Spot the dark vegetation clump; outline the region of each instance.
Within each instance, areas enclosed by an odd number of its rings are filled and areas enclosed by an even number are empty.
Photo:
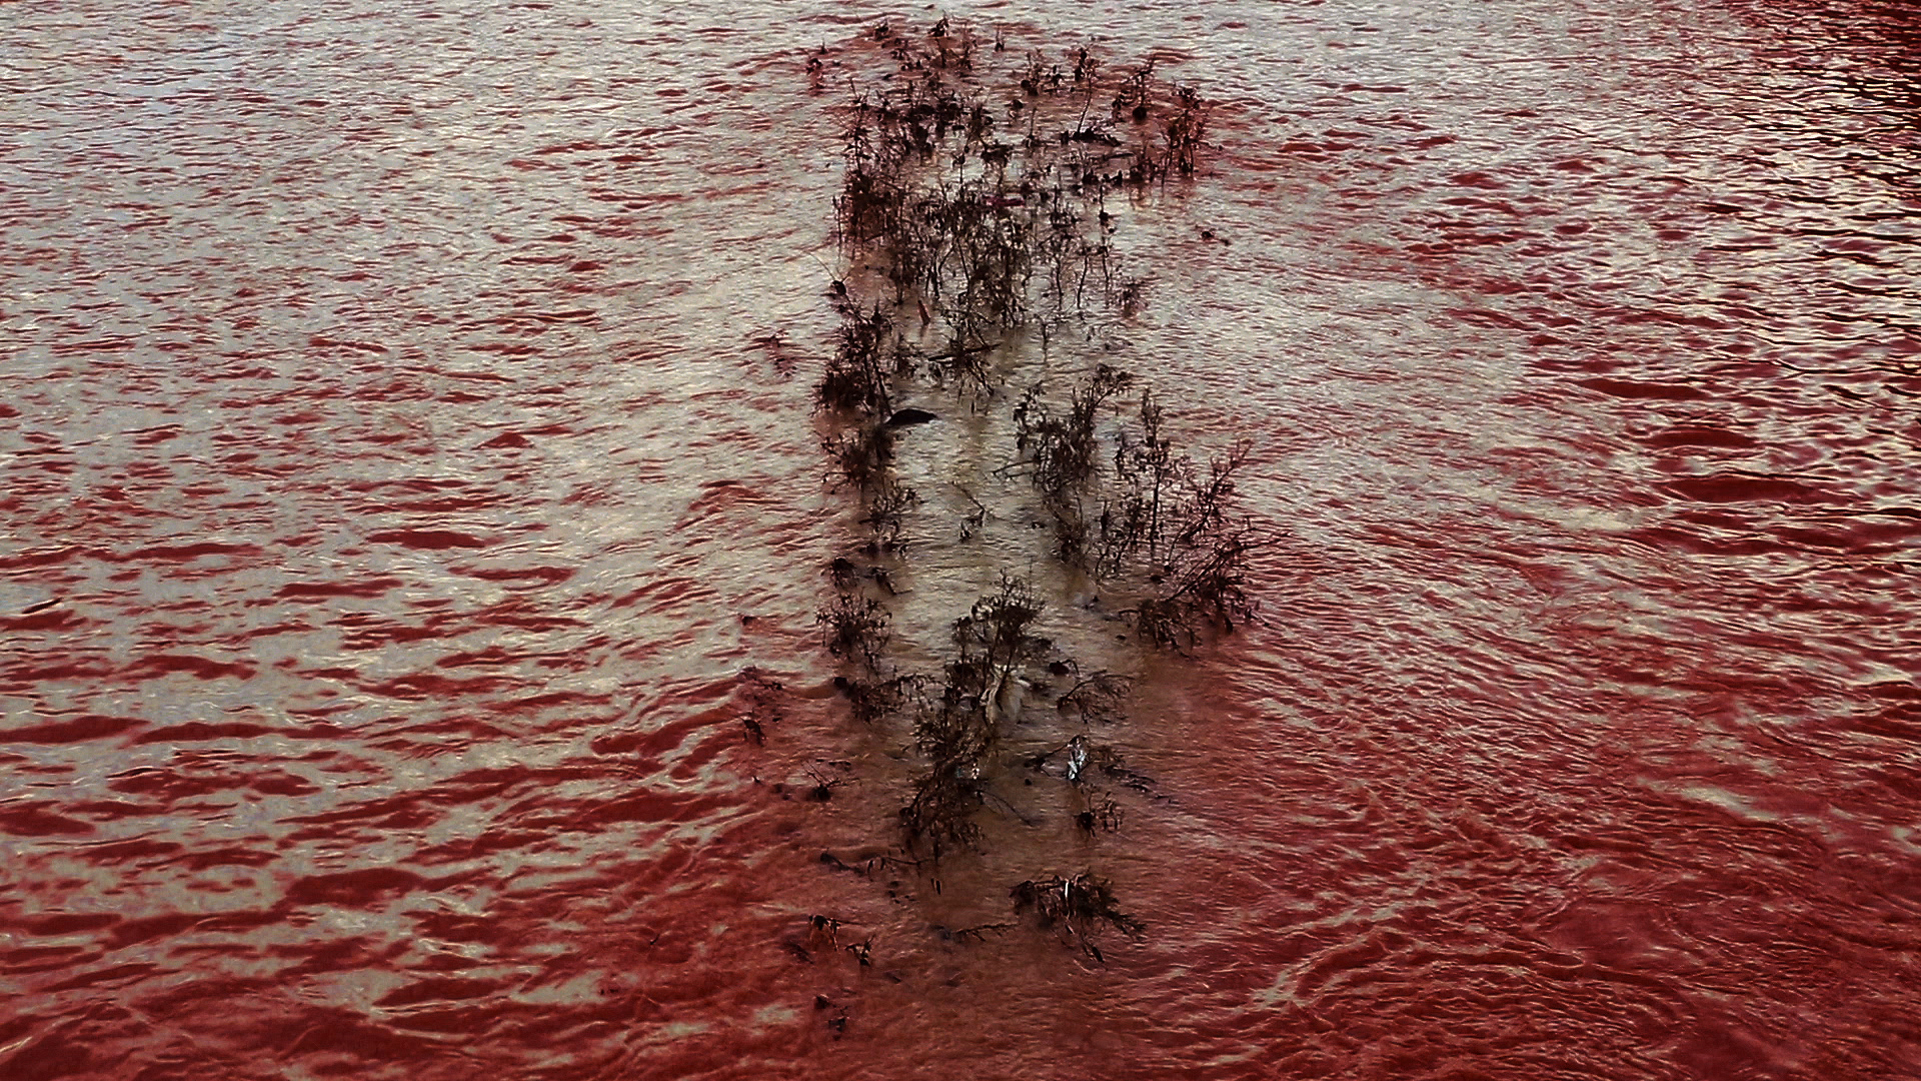
[[[993,738],[979,713],[962,705],[953,695],[944,695],[927,710],[916,728],[916,745],[928,765],[913,781],[909,800],[898,814],[903,837],[909,853],[925,851],[936,860],[953,847],[973,845],[981,834],[973,814],[984,800],[983,762]]]
[[[1078,581],[1094,580],[1146,643],[1184,649],[1251,616],[1245,558],[1259,538],[1238,507],[1235,476],[1249,456],[1245,447],[1201,463],[1175,449],[1157,398],[1107,353],[1057,397],[1035,376],[1012,404],[1006,390],[1038,341],[1044,358],[1054,341],[1111,335],[1097,320],[1132,320],[1147,302],[1150,284],[1114,244],[1121,214],[1201,167],[1209,106],[1193,88],[1164,82],[1151,64],[1110,67],[1087,48],[1019,56],[996,34],[990,52],[969,28],[942,18],[924,31],[882,22],[848,50],[890,69],[852,95],[841,111],[843,172],[833,227],[846,270],[828,290],[838,323],[814,390],[830,485],[847,495],[856,538],[827,568],[835,595],[816,614],[826,649],[842,663],[835,684],[855,721],[875,732],[908,732],[918,765],[898,814],[901,866],[929,874],[943,858],[981,845],[984,827],[1002,817],[1037,825],[998,792],[1058,780],[1060,826],[1088,840],[1120,829],[1125,812],[1102,784],[1147,790],[1111,749],[1091,742],[1095,726],[1125,724],[1129,679],[1102,669],[1085,674],[1037,629],[1046,606],[1031,582],[1008,574],[954,623],[937,669],[897,672],[888,658],[893,605],[905,603],[891,576],[907,567],[910,527],[926,510],[896,461],[927,437],[904,429],[940,426],[941,415],[902,404],[939,392],[956,394],[960,409],[936,407],[945,416],[1010,409],[1017,456],[992,475],[1027,477],[1042,516],[992,515],[1052,529],[1054,559]],[[1016,907],[1098,960],[1102,933],[1140,934],[1141,923],[1120,910],[1107,883],[1087,873],[1023,882],[1011,891]],[[1079,730],[1052,750],[1037,754],[1027,706],[1052,702],[1038,724]],[[963,543],[991,532],[987,505],[955,481],[975,510],[958,524]],[[825,92],[831,64],[825,46],[805,62],[811,86]],[[823,802],[846,777],[819,778],[805,799]],[[972,929],[945,933],[950,942],[980,941]],[[829,867],[860,870],[824,853]]]
[[[849,257],[877,271],[903,329],[918,317],[917,335],[942,342],[927,358],[930,374],[984,394],[994,391],[988,360],[1014,330],[1086,314],[1093,299],[1131,315],[1146,283],[1120,273],[1106,197],[1194,171],[1205,131],[1206,105],[1192,88],[1167,86],[1154,77],[1151,63],[1125,75],[1117,86],[1085,48],[1057,63],[1036,52],[1014,73],[1015,85],[1001,94],[975,75],[972,46],[956,50],[952,33],[919,40],[892,33],[886,40],[898,69],[883,83],[857,93],[843,113],[843,183],[835,204],[837,238]],[[872,339],[850,343],[844,333],[841,349],[820,387],[823,405],[865,409],[875,395]],[[1123,104],[1144,120],[1149,110],[1165,117],[1163,124],[1118,130]],[[873,324],[885,313],[877,306],[847,318]],[[1115,93],[1112,116],[1096,112],[1095,101]]]
[[[1026,582],[1003,575],[998,591],[979,600],[954,625],[953,641],[961,654],[956,664],[967,670],[967,687],[979,694],[990,684],[999,686],[1016,677],[1021,667],[1044,658],[1052,644],[1046,639],[1032,634],[1030,629],[1045,607]]]
[[[1131,682],[1125,677],[1102,670],[1077,679],[1074,685],[1056,698],[1057,709],[1065,716],[1078,718],[1082,723],[1112,723],[1121,719],[1123,704],[1131,688]]]
[[[865,512],[859,523],[868,528],[873,539],[871,543],[881,551],[898,552],[905,547],[904,531],[906,513],[919,502],[919,495],[913,490],[890,478],[884,483],[865,485]]]
[[[1115,832],[1120,829],[1124,818],[1124,812],[1119,803],[1110,797],[1102,797],[1087,809],[1079,812],[1075,817],[1076,825],[1085,833],[1091,836],[1097,832]]]
[[[1102,515],[1098,563],[1106,573],[1118,573],[1129,561],[1144,558],[1150,590],[1129,613],[1141,634],[1156,645],[1177,646],[1194,643],[1204,627],[1228,632],[1253,617],[1255,604],[1247,589],[1247,557],[1260,542],[1255,527],[1240,509],[1235,477],[1247,460],[1248,446],[1242,443],[1198,468],[1189,458],[1175,454],[1161,429],[1159,408],[1143,395],[1139,438],[1131,441],[1124,436],[1115,454],[1120,493]]]
[[[1126,611],[1146,639],[1164,647],[1193,644],[1207,627],[1227,632],[1253,616],[1254,603],[1246,588],[1246,559],[1259,542],[1253,525],[1240,510],[1236,478],[1250,451],[1244,443],[1200,466],[1176,449],[1165,429],[1165,414],[1150,390],[1141,392],[1134,424],[1112,425],[1110,468],[1103,471],[1099,422],[1104,405],[1131,386],[1132,376],[1103,364],[1071,391],[1068,410],[1056,413],[1044,404],[1037,384],[1015,406],[1014,417],[1027,472],[1054,526],[1057,558],[1102,580],[1132,577],[1146,584],[1138,603]],[[1089,522],[1089,501],[1098,499],[1099,517]]]
[[[898,593],[893,584],[891,575],[885,567],[877,565],[866,565],[843,556],[835,558],[828,564],[828,573],[836,589],[844,593],[853,592],[861,588],[861,583],[871,582],[885,595],[892,596]]]
[[[1072,389],[1066,413],[1055,413],[1041,400],[1042,385],[1034,384],[1014,408],[1013,416],[1018,433],[1017,448],[1025,454],[1029,475],[1055,527],[1057,557],[1071,566],[1086,565],[1087,529],[1083,499],[1097,474],[1100,459],[1097,423],[1102,406],[1133,383],[1133,375],[1101,363],[1081,384]]]
[[[879,655],[889,636],[889,617],[883,604],[875,599],[842,594],[816,614],[816,624],[822,627],[827,648],[835,656],[864,663],[870,670],[878,663]]]
[[[878,424],[863,424],[858,426],[841,429],[824,441],[823,448],[829,456],[832,466],[829,477],[836,485],[850,485],[863,492],[886,484],[890,479],[889,467],[893,456],[893,436],[890,430]]]
[[[955,622],[953,639],[959,655],[945,666],[946,679],[915,725],[915,745],[928,767],[914,781],[910,798],[899,817],[909,851],[925,850],[936,859],[954,845],[971,845],[980,835],[972,814],[989,796],[985,785],[991,753],[1007,727],[1017,719],[1024,690],[1021,669],[1045,657],[1052,644],[1029,630],[1044,608],[1027,584],[1004,576],[999,591],[977,601],[966,615]]]
[[[1145,930],[1142,923],[1120,909],[1108,883],[1087,872],[1068,878],[1054,876],[1044,879],[1022,881],[1009,891],[1017,914],[1033,911],[1040,927],[1053,930],[1097,960],[1105,960],[1096,941],[1107,930],[1116,930],[1130,937],[1137,937]]]
[[[865,725],[877,726],[916,707],[924,688],[925,678],[912,673],[884,678],[849,679],[842,677],[836,685],[848,700],[853,719]]]
[[[1196,642],[1201,627],[1211,626],[1230,631],[1240,622],[1253,618],[1254,604],[1246,590],[1245,558],[1254,542],[1244,531],[1234,531],[1212,539],[1208,545],[1182,551],[1158,578],[1160,588],[1155,595],[1144,598],[1128,613],[1140,634],[1157,645],[1178,647]]]
[[[891,414],[890,380],[913,372],[912,352],[906,349],[894,325],[890,312],[877,305],[865,311],[845,303],[840,310],[842,321],[835,350],[815,391],[822,407],[842,413],[884,418]]]
[[[1164,178],[1170,171],[1189,176],[1195,171],[1198,153],[1202,146],[1207,124],[1207,110],[1194,87],[1181,86],[1175,89],[1176,107],[1164,123],[1166,151],[1160,174]]]

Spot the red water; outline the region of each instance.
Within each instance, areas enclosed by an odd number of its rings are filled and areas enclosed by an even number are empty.
[[[977,855],[863,877],[819,860],[886,853],[910,762],[902,736],[849,723],[812,621],[849,513],[824,487],[808,378],[827,346],[836,91],[810,93],[801,50],[824,43],[852,70],[876,55],[852,42],[873,17],[830,6],[241,5],[11,4],[0,40],[0,527],[0,1078],[85,1078],[1810,1078],[1921,1078],[1921,694],[1916,667],[1921,469],[1917,12],[1897,3],[1206,5],[950,7],[1027,45],[1145,55],[1218,101],[1202,176],[1116,213],[1150,291],[1137,319],[1106,329],[1201,446],[1252,439],[1251,507],[1275,534],[1257,566],[1264,621],[1185,660],[1092,642],[1085,657],[1144,677],[1114,742],[1144,779],[1118,832],[1077,840],[1045,779]],[[1148,929],[1095,962],[1029,925],[958,940],[951,929],[1009,920],[1009,883],[1094,870]],[[902,626],[927,638],[999,576],[1009,551],[961,544],[930,510],[903,578]],[[973,451],[957,423],[908,437],[903,466],[928,493]]]

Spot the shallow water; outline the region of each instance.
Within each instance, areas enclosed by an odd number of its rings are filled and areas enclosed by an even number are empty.
[[[1146,54],[1217,102],[1203,175],[1121,208],[1118,240],[1151,281],[1139,315],[1105,329],[1201,448],[1253,441],[1246,493],[1275,538],[1257,562],[1263,621],[1183,661],[1114,641],[1054,585],[1049,628],[1142,683],[1112,739],[1148,783],[1115,833],[1073,841],[1061,792],[1041,777],[976,856],[862,878],[817,857],[884,853],[909,767],[901,735],[850,724],[813,622],[854,513],[823,478],[810,379],[828,348],[838,90],[810,91],[805,48],[864,71],[866,16],[829,4],[639,6],[12,5],[0,43],[0,418],[1,831],[0,1072],[9,1077],[819,1077],[1866,1078],[1921,1076],[1921,697],[1915,655],[1921,369],[1914,11],[1897,5],[1506,3],[957,6],[950,13],[1052,53],[1088,43],[1120,64]],[[951,492],[918,515],[897,618],[911,653],[1009,570],[1032,571],[1015,510],[974,542],[954,539]],[[938,931],[1006,920],[1009,883],[1093,868],[1149,930],[1096,963],[1027,925],[960,941]],[[948,420],[903,437],[902,472],[930,495],[996,433],[994,414],[929,397]],[[768,742],[744,740],[739,717],[760,707]],[[837,941],[808,931],[810,914],[842,920]]]

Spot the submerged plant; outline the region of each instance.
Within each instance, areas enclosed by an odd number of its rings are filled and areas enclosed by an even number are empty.
[[[1032,909],[1041,928],[1058,930],[1062,937],[1099,961],[1105,959],[1095,940],[1111,929],[1136,938],[1144,931],[1144,924],[1120,909],[1108,883],[1085,872],[1069,878],[1058,876],[1021,882],[1009,890],[1017,915]]]
[[[1031,634],[1029,630],[1045,606],[1024,581],[1003,574],[997,591],[976,601],[967,614],[954,624],[954,639],[963,661],[974,661],[997,674],[1043,658],[1052,644],[1047,639]]]
[[[1099,460],[1096,424],[1101,407],[1135,382],[1132,374],[1101,363],[1079,384],[1070,391],[1069,407],[1063,415],[1052,412],[1041,399],[1041,384],[1033,385],[1014,410],[1019,448],[1028,456],[1032,482],[1052,504],[1077,501],[1079,493],[1095,476]]]
[[[895,481],[890,480],[884,483],[867,485],[866,513],[860,521],[870,529],[876,545],[882,550],[897,551],[904,547],[903,535],[906,512],[920,501],[917,492]]]
[[[925,682],[925,678],[913,673],[884,678],[858,679],[840,678],[835,684],[847,698],[854,719],[866,725],[875,726],[890,718],[904,714],[918,704]]]
[[[841,595],[817,613],[816,623],[823,628],[826,645],[830,653],[843,658],[863,660],[870,668],[875,664],[888,636],[889,618],[883,604],[871,598]]]
[[[1176,452],[1164,426],[1164,412],[1150,394],[1143,393],[1138,412],[1139,428],[1120,435],[1113,455],[1117,490],[1101,511],[1092,564],[1101,577],[1117,577],[1138,565],[1152,588],[1127,612],[1144,638],[1158,645],[1180,645],[1195,642],[1205,626],[1227,631],[1253,617],[1254,602],[1247,589],[1247,555],[1261,542],[1252,524],[1240,510],[1236,477],[1248,459],[1249,447],[1243,442],[1198,468],[1189,457]]]
[[[911,798],[898,814],[904,840],[909,853],[925,849],[936,861],[954,845],[973,845],[981,834],[972,817],[983,801],[982,759],[985,732],[968,718],[957,716],[946,704],[933,711],[938,720],[921,725],[918,741],[928,758],[928,768],[913,781]]]
[[[899,816],[909,851],[926,847],[937,860],[949,846],[973,844],[980,834],[972,815],[987,798],[986,773],[989,757],[1005,726],[1017,719],[1024,684],[1019,673],[1021,667],[1044,656],[1052,644],[1029,631],[1044,607],[1024,582],[1004,576],[999,590],[977,601],[953,627],[958,656],[946,665],[946,679],[933,700],[926,703],[915,728],[915,744],[928,766],[914,782],[912,795]]]
[[[891,415],[890,377],[898,374],[901,363],[898,347],[898,335],[890,315],[877,305],[866,312],[847,304],[841,309],[842,323],[837,333],[836,348],[816,389],[816,397],[821,406],[830,410],[884,417]]]
[[[823,447],[834,465],[828,479],[836,484],[849,484],[863,491],[872,490],[888,482],[888,467],[893,458],[894,432],[882,423],[868,423],[838,431],[824,440]]]
[[[1142,787],[1088,726],[1120,722],[1129,680],[1102,670],[1083,677],[1038,630],[1046,605],[1030,583],[1007,574],[952,624],[950,652],[937,672],[899,674],[886,659],[892,584],[880,566],[904,552],[920,462],[896,463],[896,452],[942,445],[895,433],[934,414],[894,408],[934,387],[957,391],[977,417],[1004,402],[1005,384],[1023,369],[1028,344],[1106,337],[1104,319],[1134,317],[1150,288],[1114,241],[1118,195],[1140,206],[1148,183],[1192,173],[1204,144],[1206,105],[1195,91],[1161,82],[1150,63],[1111,71],[1085,47],[1062,55],[1007,55],[1004,37],[978,53],[970,30],[943,17],[929,28],[880,23],[860,50],[889,57],[886,72],[843,109],[844,165],[833,222],[846,269],[830,291],[839,321],[814,391],[833,483],[847,490],[862,532],[852,549],[829,568],[840,595],[816,615],[827,650],[849,662],[836,682],[853,718],[880,731],[909,721],[918,762],[897,815],[904,864],[934,866],[944,855],[980,845],[991,807],[1027,821],[996,787],[998,769],[1022,761],[1063,780],[1071,825],[1088,834],[1120,827],[1121,807],[1102,790],[1103,777]],[[1245,451],[1202,465],[1174,450],[1158,400],[1146,391],[1132,410],[1115,409],[1138,385],[1122,367],[1098,362],[1052,399],[1038,381],[1011,407],[1020,458],[995,474],[1024,473],[1053,528],[1054,552],[1079,584],[1111,578],[1121,611],[1145,641],[1183,647],[1209,627],[1231,628],[1251,611],[1244,559],[1255,538],[1237,508],[1234,478]],[[1030,880],[1010,890],[1015,905],[1098,960],[1102,933],[1140,934],[1140,922],[1118,908],[1107,882],[1086,874]],[[971,481],[959,536],[1001,544],[1008,515],[988,513],[986,490]],[[1056,750],[1037,756],[1019,741],[1064,723],[1081,727]],[[990,417],[964,430],[968,439],[996,431]],[[1022,721],[1029,699],[1056,707]],[[817,86],[828,65],[809,62]]]
[[[1069,690],[1057,697],[1056,706],[1062,715],[1077,717],[1084,723],[1095,722],[1108,723],[1118,720],[1121,715],[1120,707],[1131,687],[1131,680],[1101,669],[1079,680]]]
[[[1065,563],[1077,567],[1085,562],[1088,537],[1082,494],[1097,475],[1099,461],[1096,425],[1102,406],[1134,382],[1132,374],[1101,364],[1070,392],[1069,409],[1058,415],[1042,402],[1040,384],[1033,385],[1016,406],[1013,414],[1018,434],[1017,447],[1026,455],[1030,478],[1054,524],[1057,556]]]
[[[1118,575],[1132,557],[1143,554],[1151,565],[1157,562],[1165,529],[1163,514],[1172,510],[1177,494],[1177,486],[1183,482],[1190,467],[1186,459],[1175,454],[1171,440],[1163,431],[1164,413],[1150,392],[1143,392],[1138,409],[1139,430],[1120,434],[1113,457],[1118,493],[1101,512],[1097,569],[1106,576]]]

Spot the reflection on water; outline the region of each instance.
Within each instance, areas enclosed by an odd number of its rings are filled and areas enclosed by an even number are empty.
[[[1189,662],[1150,656],[1128,757],[1160,793],[1097,852],[1148,937],[1093,966],[1030,930],[956,942],[957,902],[1038,874],[1016,841],[926,876],[858,878],[818,856],[881,850],[906,766],[895,743],[848,729],[811,621],[844,520],[822,474],[806,387],[829,333],[835,93],[810,94],[801,49],[847,43],[873,18],[826,5],[640,11],[608,7],[16,6],[0,46],[0,326],[9,349],[0,404],[0,694],[5,696],[0,984],[23,1004],[0,1022],[7,1077],[915,1076],[1892,1077],[1921,1070],[1915,990],[1921,705],[1907,629],[1916,619],[1917,364],[1914,23],[1898,4],[1550,5],[1147,5],[1094,22],[1079,4],[974,14],[1018,43],[1146,54],[1219,101],[1209,175],[1118,215],[1121,241],[1154,268],[1145,308],[1114,333],[1171,394],[1191,443],[1254,439],[1249,495],[1284,537],[1260,561],[1265,622]],[[924,538],[917,589],[969,599],[997,571],[940,538]],[[805,937],[815,913],[872,945],[871,966]],[[821,803],[794,796],[844,760],[863,778]],[[764,747],[742,738],[749,709],[766,719]]]

